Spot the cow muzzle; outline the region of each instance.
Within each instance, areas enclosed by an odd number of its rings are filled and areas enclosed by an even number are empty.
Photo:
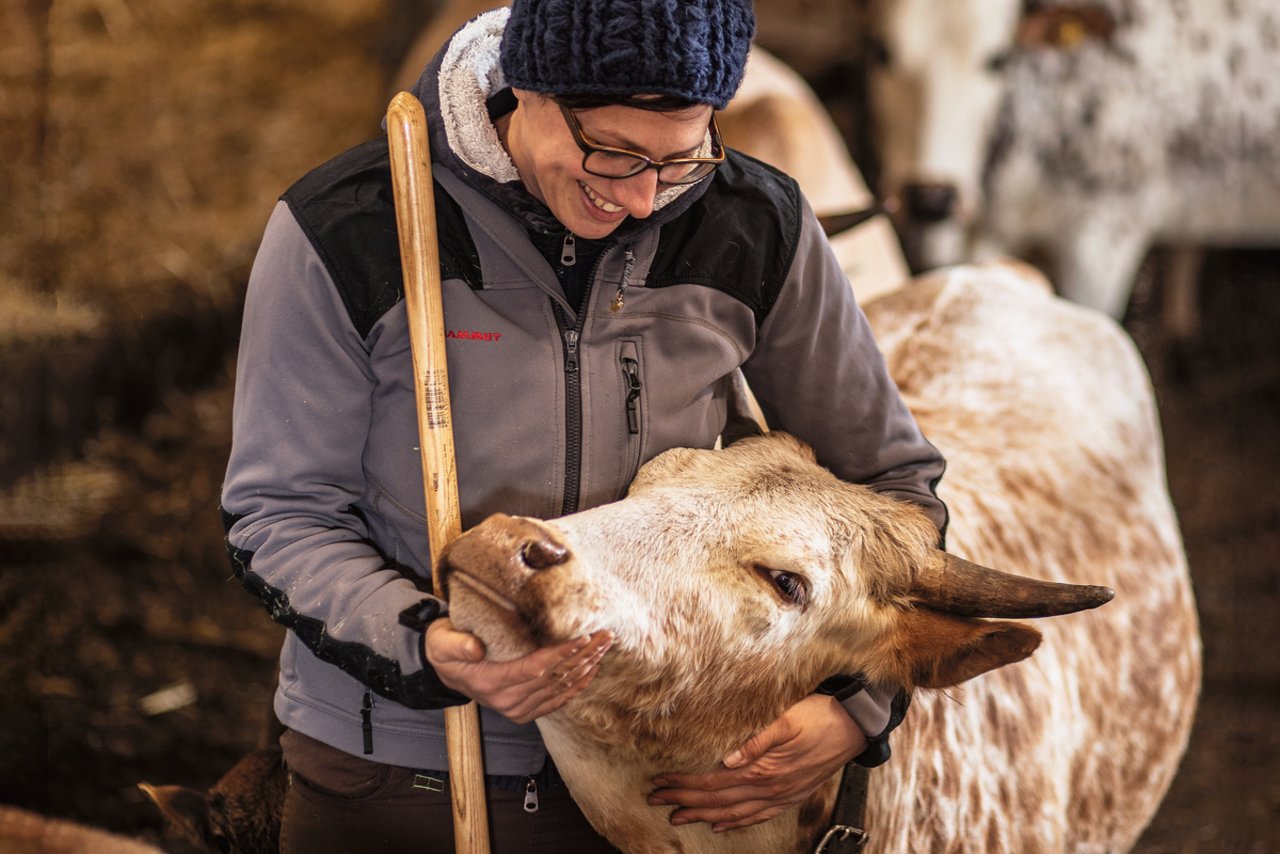
[[[478,635],[500,661],[512,658],[553,639],[554,632],[548,624],[548,602],[555,599],[559,583],[553,569],[571,563],[573,552],[552,528],[536,520],[495,513],[443,549],[438,569],[440,593],[449,601],[451,619],[457,628]]]
[[[959,192],[953,184],[942,182],[931,182],[920,181],[906,183],[901,189],[901,201],[904,212],[914,223],[930,225],[942,222],[956,215]]]
[[[567,563],[572,555],[570,549],[546,525],[531,519],[495,513],[447,546],[442,554],[439,571],[441,588],[447,599],[450,590],[462,575],[469,582],[482,585],[507,598],[514,598],[531,573],[539,573]]]

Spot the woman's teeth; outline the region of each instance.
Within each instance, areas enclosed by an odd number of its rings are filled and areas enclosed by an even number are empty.
[[[621,206],[608,202],[599,196],[585,183],[579,181],[585,192],[596,207],[608,213],[613,213],[620,212],[625,209]]]

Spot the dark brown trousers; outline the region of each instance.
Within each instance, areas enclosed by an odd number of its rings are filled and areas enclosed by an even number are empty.
[[[406,852],[410,854],[453,854],[452,815],[448,785],[443,774],[376,763],[343,752],[301,734],[288,730],[280,739],[290,776],[281,825],[280,850],[283,854]],[[552,766],[533,778],[488,778],[487,793],[491,850],[494,854],[616,854],[616,850],[594,831],[572,799]],[[525,809],[529,779],[536,790],[537,809],[531,813]]]

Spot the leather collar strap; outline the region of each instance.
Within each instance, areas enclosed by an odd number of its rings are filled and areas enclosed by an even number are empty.
[[[832,816],[832,823],[816,847],[813,854],[859,854],[868,840],[868,833],[864,828],[869,777],[869,769],[850,761],[844,768]]]

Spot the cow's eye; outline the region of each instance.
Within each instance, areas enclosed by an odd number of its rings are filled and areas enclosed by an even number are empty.
[[[1012,57],[1010,51],[1001,51],[988,57],[986,64],[986,68],[989,73],[998,74],[1004,71],[1008,66]]]
[[[808,603],[808,589],[804,580],[800,575],[782,570],[766,569],[765,571],[776,588],[785,599],[793,604],[802,606]]]
[[[891,64],[892,57],[888,45],[884,40],[877,38],[868,38],[865,43],[866,47],[865,60],[868,66],[874,68],[887,66]]]

